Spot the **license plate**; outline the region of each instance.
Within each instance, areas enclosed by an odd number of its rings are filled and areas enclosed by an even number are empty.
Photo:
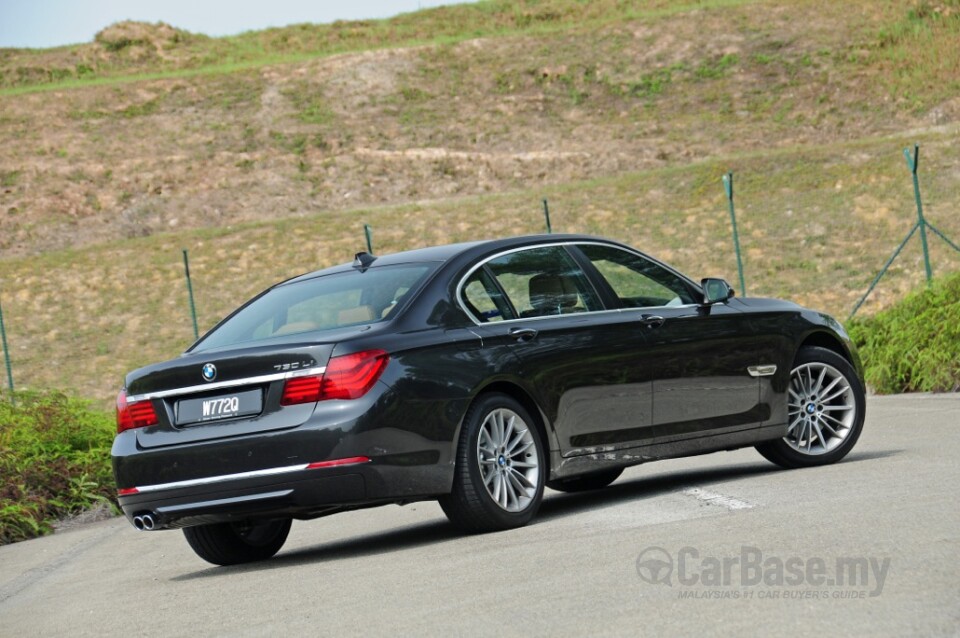
[[[262,407],[262,390],[251,390],[241,392],[210,397],[182,400],[177,403],[176,420],[177,425],[193,424],[260,414]]]

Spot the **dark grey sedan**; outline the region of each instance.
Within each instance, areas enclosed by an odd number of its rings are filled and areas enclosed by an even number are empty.
[[[130,372],[118,399],[118,432],[112,452],[121,509],[138,530],[182,528],[190,545],[204,560],[223,565],[268,558],[282,548],[292,521],[377,505],[437,499],[452,522],[466,532],[485,532],[526,525],[537,512],[546,486],[563,491],[599,489],[614,481],[625,467],[654,460],[750,446],[778,465],[791,468],[836,462],[852,450],[866,414],[861,366],[849,338],[835,319],[786,301],[738,297],[723,279],[691,280],[666,265],[628,246],[596,237],[551,234],[436,247],[377,257],[360,252],[352,262],[275,284],[228,316],[177,358]]]

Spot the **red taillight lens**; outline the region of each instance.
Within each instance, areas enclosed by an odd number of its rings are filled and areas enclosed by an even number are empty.
[[[331,358],[322,376],[301,377],[287,380],[281,400],[281,405],[291,405],[333,399],[356,399],[367,393],[381,375],[389,360],[388,354],[381,350],[370,350],[353,354],[340,356]]]
[[[322,377],[316,376],[309,376],[290,379],[286,381],[281,399],[281,405],[290,405],[320,401],[321,381]]]
[[[154,425],[158,423],[158,418],[151,401],[148,400],[131,403],[127,403],[126,390],[121,390],[117,397],[117,432],[120,433],[126,430]]]
[[[381,350],[371,350],[362,352],[331,358],[323,375],[322,392],[323,399],[353,399],[361,397],[369,391],[385,369],[389,359],[387,353]]]

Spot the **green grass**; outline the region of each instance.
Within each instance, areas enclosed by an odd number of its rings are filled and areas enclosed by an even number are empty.
[[[849,326],[849,331],[865,363],[865,374],[868,385],[878,393],[960,391],[960,272],[946,277],[936,279],[930,287],[916,292],[889,308],[869,318],[854,320]]]
[[[114,488],[110,459],[110,449],[115,429],[111,416],[92,408],[88,402],[56,392],[41,393],[17,393],[15,405],[9,397],[0,396],[0,545],[49,533],[55,521],[100,503],[106,503],[113,507]]]

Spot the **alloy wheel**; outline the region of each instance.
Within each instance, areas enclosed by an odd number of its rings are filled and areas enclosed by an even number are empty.
[[[488,414],[481,425],[477,442],[477,457],[483,483],[490,497],[503,509],[509,512],[521,512],[527,508],[536,495],[539,482],[540,461],[531,428],[517,413],[505,408],[498,408]]]
[[[819,361],[798,366],[791,373],[788,404],[788,415],[789,423],[787,435],[783,440],[793,449],[805,455],[819,455],[828,453],[840,446],[850,433],[857,417],[856,397],[846,377],[833,366]]]

